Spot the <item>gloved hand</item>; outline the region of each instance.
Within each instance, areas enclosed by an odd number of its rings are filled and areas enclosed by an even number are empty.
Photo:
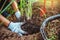
[[[16,32],[17,33],[21,36],[23,35],[21,34],[27,34],[27,32],[26,32],[21,29],[21,25],[25,23],[23,22],[19,22],[15,23],[11,22],[8,27],[10,29],[11,29],[12,32]]]
[[[16,11],[15,14],[16,18],[19,20],[21,16],[21,15],[20,11]]]

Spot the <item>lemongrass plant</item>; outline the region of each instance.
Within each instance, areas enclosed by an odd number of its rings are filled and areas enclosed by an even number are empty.
[[[26,3],[27,5],[26,0],[20,0],[20,4],[18,5],[21,13],[21,15],[23,15],[25,11],[26,5]]]
[[[33,3],[39,1],[37,0],[28,0],[28,6],[27,4],[28,10],[26,14],[27,15],[27,19],[31,19],[32,15],[32,5]]]
[[[30,19],[32,16],[32,4],[31,0],[28,0],[28,7],[27,5],[28,9],[26,15],[27,15],[27,19]]]
[[[32,4],[31,0],[20,0],[20,7],[19,7],[21,10],[22,16],[24,12],[25,13],[28,20],[29,19],[30,19],[32,15]]]
[[[19,8],[21,12],[22,16],[25,12],[27,19],[30,19],[32,16],[32,4],[38,0],[20,0],[20,3]]]

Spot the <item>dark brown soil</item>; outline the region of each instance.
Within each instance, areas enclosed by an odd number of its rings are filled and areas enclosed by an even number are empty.
[[[41,40],[42,38],[40,34],[40,33],[35,34],[26,36],[23,36],[21,37],[15,33],[14,33],[7,29],[3,27],[1,27],[0,32],[0,40]]]

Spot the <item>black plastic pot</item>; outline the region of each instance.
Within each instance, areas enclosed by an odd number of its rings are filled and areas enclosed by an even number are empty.
[[[47,40],[48,38],[46,32],[44,30],[48,23],[53,20],[56,19],[60,18],[60,14],[59,14],[57,15],[56,15],[49,17],[46,19],[44,21],[41,26],[40,31],[44,40]]]

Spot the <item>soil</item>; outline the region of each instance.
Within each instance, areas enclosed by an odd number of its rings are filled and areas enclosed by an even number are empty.
[[[42,7],[41,6],[37,4],[37,2],[33,4],[33,15],[31,19],[29,20],[27,20],[25,16],[22,16],[20,19],[20,21],[25,21],[26,23],[21,26],[23,30],[28,32],[28,35],[26,35],[22,36],[22,37],[15,33],[10,31],[9,29],[4,27],[5,26],[0,26],[0,40],[43,40],[43,39],[40,33],[40,27],[42,23],[44,20],[45,19],[48,18],[47,17],[58,14],[59,13],[57,9],[57,8],[52,11],[50,10],[52,9],[48,9],[46,13],[46,17],[46,18],[45,17],[45,16],[40,16],[40,9],[39,11],[38,7]],[[56,33],[58,36],[58,40],[60,37],[60,33],[59,35],[60,31],[59,33],[60,29],[59,30],[60,26],[59,23],[60,25],[60,20],[56,19],[59,21],[54,20],[51,22],[50,23],[49,27],[57,27]],[[16,15],[11,15],[9,18],[10,21],[17,22],[18,21],[15,16]],[[50,33],[50,31],[47,31],[47,33]],[[13,18],[12,19],[12,17],[13,17]],[[56,23],[56,24],[55,25],[55,23]],[[48,28],[48,30],[49,30],[49,29]]]
[[[7,29],[3,27],[1,27],[0,32],[0,40],[41,40],[42,38],[40,34],[40,33],[35,34],[31,35],[25,36],[20,37],[18,34],[14,33]]]

